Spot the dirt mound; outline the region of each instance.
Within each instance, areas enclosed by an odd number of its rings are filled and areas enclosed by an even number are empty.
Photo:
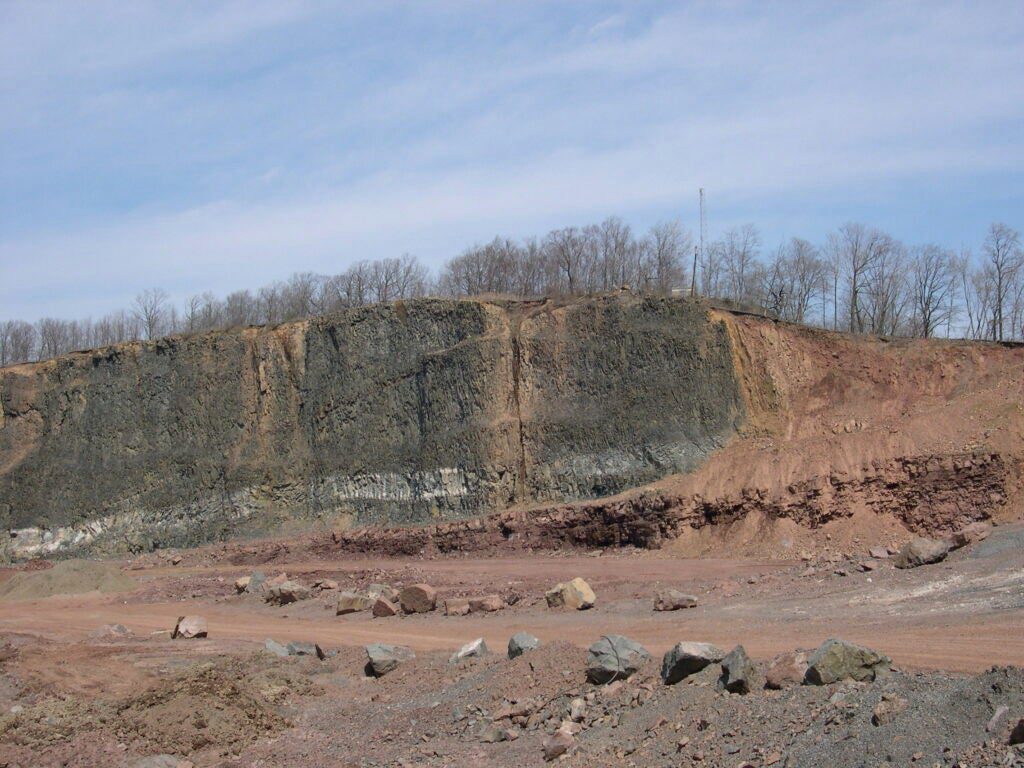
[[[128,740],[143,740],[159,751],[187,755],[213,745],[223,752],[237,753],[242,747],[285,728],[287,724],[232,665],[203,664],[180,677],[164,682],[128,702],[119,710],[117,729],[121,738]]]
[[[51,568],[18,573],[0,584],[0,601],[34,600],[59,595],[71,595],[95,591],[106,593],[130,591],[136,586],[135,581],[121,571],[117,564],[80,560],[61,561]]]

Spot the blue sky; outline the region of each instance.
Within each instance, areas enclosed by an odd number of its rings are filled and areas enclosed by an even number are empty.
[[[852,218],[883,226],[905,241],[976,246],[992,219],[1024,229],[1024,5],[1012,2],[487,2],[338,2],[263,0],[196,2],[0,1],[0,317],[95,316],[126,305],[144,287],[163,286],[178,300],[199,291],[255,287],[298,271],[336,272],[355,259],[413,253],[434,266],[469,244],[499,234],[517,237],[619,215],[638,228],[673,217],[695,230],[697,187],[707,188],[711,235],[737,222],[756,222],[768,248],[793,233],[816,239]]]

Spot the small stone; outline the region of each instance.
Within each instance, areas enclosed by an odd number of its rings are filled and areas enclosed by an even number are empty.
[[[405,588],[399,593],[399,601],[403,610],[407,613],[424,613],[433,611],[436,607],[437,596],[434,588],[426,584],[416,584]]]
[[[1024,744],[1024,719],[1019,719],[1017,723],[1011,731],[1008,742],[1011,746],[1020,744]]]
[[[372,609],[372,615],[379,618],[384,617],[396,616],[400,610],[398,605],[380,596],[374,601]]]
[[[883,546],[869,548],[869,555],[873,558],[880,560],[888,559],[890,555],[887,547]]]
[[[625,679],[637,672],[650,655],[643,646],[621,635],[607,635],[591,645],[588,650],[587,671],[587,679],[593,684],[604,684],[616,680]]]
[[[510,638],[507,651],[509,659],[513,659],[528,651],[534,650],[540,646],[540,642],[538,638],[526,632],[517,632]]]
[[[579,698],[576,698],[571,701],[569,711],[571,720],[576,723],[582,722],[585,716],[586,710],[586,705],[583,699]]]
[[[241,594],[247,592],[252,577],[245,577],[240,577],[234,581],[234,587],[237,593]]]
[[[205,618],[200,616],[183,616],[178,619],[175,627],[171,635],[172,639],[188,639],[205,638],[208,636],[207,623]]]
[[[993,714],[986,726],[986,731],[989,733],[994,733],[998,728],[1001,720],[1009,710],[1008,706],[1004,705],[1000,705]]]
[[[686,677],[702,670],[710,664],[721,661],[725,656],[725,652],[712,644],[696,642],[680,642],[667,652],[663,658],[661,675],[664,682],[671,685],[677,683]]]
[[[653,609],[656,611],[673,611],[695,607],[698,603],[697,597],[683,593],[674,589],[662,589],[657,591],[654,600]]]
[[[564,607],[576,610],[585,610],[593,607],[596,602],[596,595],[584,579],[577,577],[568,582],[558,584],[545,594],[547,605],[551,608],[559,608]]]
[[[336,590],[340,587],[337,581],[330,579],[320,579],[313,585],[322,591],[329,591]]]
[[[564,728],[560,728],[544,740],[542,745],[544,757],[546,761],[551,761],[566,753],[574,744],[574,737],[570,730]]]
[[[881,726],[893,721],[898,715],[906,710],[909,706],[909,701],[894,694],[883,694],[881,701],[872,709],[872,723],[876,726]]]
[[[405,661],[415,658],[414,652],[406,646],[374,643],[365,647],[368,658],[366,670],[368,675],[380,677],[392,671]]]
[[[464,645],[454,654],[449,658],[449,663],[455,663],[464,659],[480,657],[487,655],[489,651],[483,638],[479,638]]]

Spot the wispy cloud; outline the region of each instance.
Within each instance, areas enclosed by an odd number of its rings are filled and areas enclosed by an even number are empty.
[[[691,216],[696,186],[710,188],[718,222],[765,216],[768,237],[784,235],[787,225],[767,213],[783,201],[804,207],[797,222],[813,236],[853,214],[842,209],[863,210],[865,184],[883,190],[985,175],[1003,201],[1024,191],[1024,21],[1013,3],[800,5],[674,3],[358,4],[247,2],[197,5],[177,16],[165,4],[99,5],[90,13],[76,3],[13,4],[0,11],[0,132],[0,271],[0,315],[99,313],[150,285],[163,283],[179,294],[255,285],[299,269],[338,270],[350,259],[410,251],[436,262],[470,242],[500,232],[517,235],[619,212],[641,225],[667,215]],[[922,202],[899,201],[906,238],[942,238],[956,223],[930,223]],[[968,230],[993,213],[980,200],[964,206],[959,227]]]

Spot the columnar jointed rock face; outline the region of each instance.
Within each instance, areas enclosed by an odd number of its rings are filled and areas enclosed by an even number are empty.
[[[263,532],[292,517],[391,523],[465,517],[523,501],[571,499],[613,493],[670,473],[689,470],[732,434],[744,415],[727,332],[695,302],[622,296],[575,301],[570,304],[426,300],[371,307],[272,328],[242,329],[121,346],[0,370],[0,525],[19,531],[13,548],[23,556],[90,546],[108,550],[194,544],[245,531]]]

